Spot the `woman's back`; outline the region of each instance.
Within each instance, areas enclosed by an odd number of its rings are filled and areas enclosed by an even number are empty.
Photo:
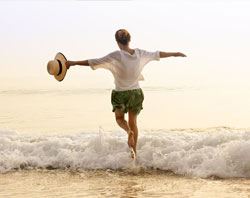
[[[140,87],[138,81],[144,79],[142,75],[141,74],[143,68],[149,61],[154,60],[159,60],[160,58],[159,51],[153,52],[147,52],[147,51],[136,48],[135,50],[134,48],[134,53],[132,54],[124,50],[118,50],[111,53],[101,58],[95,59],[89,59],[88,62],[92,69],[96,69],[101,68],[107,69],[111,71],[113,75],[115,80],[116,90],[119,91],[127,90],[136,89]]]

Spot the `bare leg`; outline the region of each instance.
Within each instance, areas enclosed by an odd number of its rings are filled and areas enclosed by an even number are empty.
[[[129,127],[134,133],[134,146],[133,148],[136,154],[136,150],[138,135],[137,120],[137,114],[131,111],[128,112],[129,116]]]
[[[115,116],[117,124],[123,129],[127,132],[128,136],[128,143],[129,147],[134,147],[135,142],[134,141],[134,133],[130,128],[127,122],[124,117],[124,113],[121,110],[117,109],[115,111]]]

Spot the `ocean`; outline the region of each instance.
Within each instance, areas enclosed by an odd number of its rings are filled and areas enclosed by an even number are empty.
[[[139,135],[137,156],[136,160],[132,160],[129,155],[126,133],[119,128],[115,121],[110,102],[111,89],[96,88],[92,89],[16,89],[0,90],[0,197],[249,197],[250,193],[249,181],[250,173],[250,129],[248,120],[250,116],[249,96],[247,90],[242,88],[233,89],[190,87],[143,87],[145,97],[144,108],[138,118]]]

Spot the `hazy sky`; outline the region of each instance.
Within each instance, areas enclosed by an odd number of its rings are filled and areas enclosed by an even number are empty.
[[[64,53],[69,60],[81,60],[100,57],[118,49],[114,36],[116,29],[125,28],[132,34],[131,46],[151,51],[159,50],[166,51],[179,51],[186,54],[188,58],[170,58],[152,62],[146,66],[143,72],[146,81],[141,84],[145,86],[246,86],[250,87],[250,62],[249,58],[250,48],[250,1],[207,1],[185,1],[179,0],[177,1],[55,1],[51,2],[45,1],[0,1],[0,60],[0,89],[19,88],[23,89],[49,87],[113,87],[113,80],[111,74],[104,70],[93,71],[87,67],[78,67],[70,69],[64,81],[59,83],[48,74],[46,68],[47,63],[59,51]]]

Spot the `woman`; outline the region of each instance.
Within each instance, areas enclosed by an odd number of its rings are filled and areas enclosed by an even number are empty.
[[[143,67],[149,62],[153,60],[159,60],[166,57],[175,56],[185,57],[184,53],[176,52],[165,52],[159,51],[153,52],[149,52],[138,48],[132,49],[129,46],[130,39],[131,37],[128,31],[124,29],[121,29],[115,32],[115,38],[120,50],[115,51],[101,58],[84,60],[82,61],[67,61],[66,65],[68,69],[72,66],[77,65],[90,66],[94,70],[98,68],[103,68],[107,69],[112,72],[115,80],[115,88],[112,92],[111,101],[115,115],[116,121],[119,126],[127,132],[128,136],[128,144],[131,151],[131,157],[134,158],[136,154],[136,149],[138,134],[137,121],[137,117],[141,110],[144,98],[142,90],[139,85],[139,80],[143,80],[143,76],[141,74]],[[128,113],[128,123],[125,119],[123,114]]]

